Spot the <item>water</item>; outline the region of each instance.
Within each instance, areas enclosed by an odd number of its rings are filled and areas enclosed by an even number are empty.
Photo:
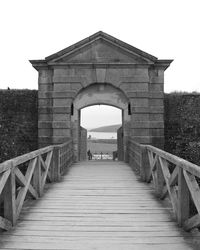
[[[88,130],[87,135],[88,138],[91,134],[92,139],[117,139],[117,133],[113,133],[97,132],[89,132]]]

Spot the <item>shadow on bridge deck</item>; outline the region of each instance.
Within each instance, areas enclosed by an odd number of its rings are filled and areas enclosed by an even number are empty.
[[[102,161],[88,161],[72,165],[68,174],[63,177],[61,182],[52,184],[41,199],[27,203],[24,207],[17,225],[15,228],[3,234],[0,240],[0,249],[104,249],[137,250],[141,249],[146,250],[160,249],[165,250],[177,250],[200,249],[194,242],[198,241],[199,237],[191,237],[191,235],[178,228],[176,222],[173,222],[170,213],[170,209],[157,200],[152,189],[145,183],[140,182],[138,177],[134,173],[129,166],[122,162]]]

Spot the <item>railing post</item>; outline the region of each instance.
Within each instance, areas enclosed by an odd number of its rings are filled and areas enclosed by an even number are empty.
[[[189,195],[189,190],[187,186],[187,184],[185,178],[183,174],[183,170],[180,166],[179,168],[178,177],[178,205],[177,214],[178,222],[179,226],[182,226],[185,220],[187,220],[189,217],[189,204],[190,200]]]
[[[146,181],[147,179],[148,174],[150,167],[149,161],[148,158],[147,148],[145,146],[141,145],[141,156],[140,169],[140,173],[141,179],[142,181]]]
[[[156,167],[156,192],[158,197],[161,197],[165,181],[164,178],[161,166],[159,161],[157,158]]]
[[[41,163],[39,157],[37,157],[37,161],[33,176],[33,185],[37,192],[39,197],[43,196],[42,195],[41,180]]]
[[[60,148],[58,146],[54,146],[53,151],[52,167],[52,176],[51,174],[52,181],[56,181],[55,182],[60,180],[61,176],[60,163]]]
[[[13,167],[11,165],[11,172],[9,177],[5,185],[4,190],[4,218],[8,219],[12,224],[14,226],[16,223],[17,218],[16,211],[16,186],[15,175]]]

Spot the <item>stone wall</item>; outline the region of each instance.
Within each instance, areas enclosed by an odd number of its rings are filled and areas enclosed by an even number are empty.
[[[0,162],[33,150],[37,149],[38,128],[37,123],[38,119],[37,110],[37,90],[0,90]],[[165,121],[165,150],[197,164],[200,165],[200,94],[192,94],[172,93],[170,94],[165,94],[164,103],[165,111],[164,115]],[[83,143],[85,139],[81,139],[81,148],[85,150],[88,147]],[[84,130],[81,130],[82,138],[86,136]],[[86,154],[83,151],[82,157]]]
[[[123,151],[124,151],[123,138],[123,129],[121,126],[117,131],[117,146],[118,160],[123,161],[124,156]]]
[[[80,161],[82,161],[86,160],[87,154],[87,130],[85,128],[81,127],[80,128]]]
[[[37,109],[37,90],[0,90],[0,162],[4,161],[17,156],[37,149],[38,143],[38,132],[37,124],[38,120]]]

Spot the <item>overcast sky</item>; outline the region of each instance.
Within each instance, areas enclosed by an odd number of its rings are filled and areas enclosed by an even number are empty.
[[[102,0],[0,0],[0,68],[1,72],[0,83],[0,88],[22,88],[37,89],[37,72],[31,65],[28,60],[31,59],[42,59],[72,44],[101,30],[119,39],[161,59],[174,59],[174,61],[165,73],[165,92],[178,91],[200,91],[200,65],[199,61],[200,55],[200,0],[194,0]]]

